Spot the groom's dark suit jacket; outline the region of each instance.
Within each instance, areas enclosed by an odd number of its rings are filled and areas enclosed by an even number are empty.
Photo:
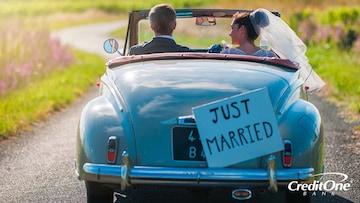
[[[147,54],[154,53],[175,52],[194,52],[190,48],[176,44],[177,43],[173,40],[168,38],[160,37],[154,37],[151,41],[140,45],[136,45],[130,48],[129,53],[129,55]]]

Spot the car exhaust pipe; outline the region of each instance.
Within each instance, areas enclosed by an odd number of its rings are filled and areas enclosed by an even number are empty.
[[[251,190],[247,189],[234,189],[232,192],[232,198],[236,199],[237,200],[247,200],[251,198],[252,197],[252,193]]]

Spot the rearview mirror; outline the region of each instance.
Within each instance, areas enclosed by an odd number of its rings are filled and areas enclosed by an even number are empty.
[[[197,17],[196,20],[196,25],[203,26],[211,26],[216,25],[216,18],[214,17]]]

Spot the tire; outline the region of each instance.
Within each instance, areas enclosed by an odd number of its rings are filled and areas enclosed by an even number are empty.
[[[311,201],[311,195],[308,193],[305,194],[305,195],[301,192],[295,191],[297,192],[294,192],[286,190],[286,201],[284,202],[289,203],[310,203]]]
[[[87,191],[87,203],[113,203],[114,199],[114,193],[113,189],[105,187],[103,187],[100,183],[85,181],[85,183]]]

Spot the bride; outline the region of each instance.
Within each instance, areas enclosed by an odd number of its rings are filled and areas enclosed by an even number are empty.
[[[253,26],[256,32],[260,35],[261,40],[266,41],[270,45],[270,49],[274,51],[280,58],[288,59],[296,63],[300,68],[300,77],[305,81],[304,83],[308,91],[313,91],[320,90],[325,84],[321,78],[314,71],[309,63],[308,59],[305,54],[307,49],[306,45],[303,42],[289,26],[279,17],[275,15],[269,11],[265,9],[258,9],[250,13],[250,19]]]

